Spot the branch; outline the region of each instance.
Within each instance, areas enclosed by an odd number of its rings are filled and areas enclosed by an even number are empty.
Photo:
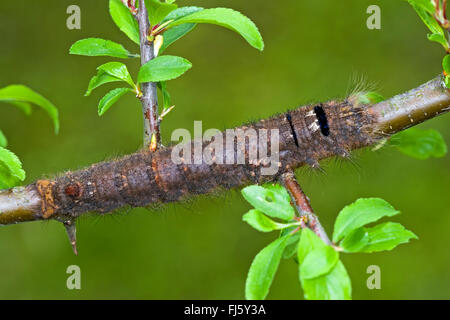
[[[273,181],[284,174],[288,187],[298,201],[300,211],[312,214],[312,210],[301,190],[289,176],[291,170],[311,163],[309,155],[313,153],[315,161],[338,155],[345,156],[343,152],[370,146],[395,133],[440,115],[450,110],[450,94],[442,80],[442,75],[412,90],[377,104],[366,106],[353,105],[350,98],[342,102],[331,101],[320,105],[327,112],[330,129],[330,136],[323,136],[311,126],[306,125],[306,121],[313,121],[315,105],[304,106],[285,114],[280,115],[238,128],[244,130],[251,128],[279,129],[279,172],[270,176],[260,175],[261,162],[249,164],[247,158],[244,164],[209,164],[205,162],[190,164],[175,164],[171,159],[171,148],[164,148],[156,152],[145,151],[126,156],[116,160],[97,164],[85,169],[73,172],[67,172],[53,180],[40,180],[25,187],[20,187],[0,191],[0,225],[13,224],[28,221],[55,219],[67,224],[82,214],[93,211],[103,213],[110,212],[123,206],[142,207],[154,203],[164,203],[180,201],[190,196],[210,193],[219,189],[241,187],[251,184]],[[309,220],[320,235],[319,225],[314,218]],[[190,146],[193,151],[196,141],[191,141]],[[310,142],[304,145],[298,141]],[[207,144],[203,142],[203,149]]]
[[[160,126],[158,112],[158,108],[157,87],[156,83],[149,82],[147,83],[141,83],[142,96],[140,98],[142,104],[142,108],[144,125],[144,147],[154,152],[161,145],[160,130]],[[139,5],[137,17],[139,25],[140,35],[141,66],[145,64],[154,58],[154,48],[153,43],[148,40],[151,30],[148,14],[144,0],[139,0]]]
[[[296,179],[293,171],[288,171],[281,176],[281,180],[284,185],[288,191],[300,217],[304,219],[306,226],[310,229],[320,238],[328,245],[332,244],[328,237],[317,216],[315,215],[310,203],[309,199],[304,193]]]
[[[390,135],[421,123],[427,120],[435,117],[450,110],[450,96],[449,91],[443,81],[442,76],[436,78],[418,87],[407,92],[393,97],[370,107],[368,111],[375,119],[375,125],[371,129],[374,135]]]

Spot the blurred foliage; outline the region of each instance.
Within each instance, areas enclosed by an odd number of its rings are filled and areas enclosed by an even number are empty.
[[[265,51],[259,53],[229,31],[213,26],[202,26],[168,48],[166,53],[186,57],[196,66],[188,74],[168,84],[176,108],[163,121],[163,138],[168,145],[171,131],[177,128],[193,129],[193,120],[203,120],[203,128],[228,128],[249,120],[265,117],[308,102],[346,96],[363,77],[378,85],[377,91],[387,98],[423,83],[441,72],[442,49],[427,40],[427,31],[407,2],[384,0],[354,0],[340,1],[286,0],[281,4],[274,1],[210,0],[188,1],[180,0],[178,5],[196,5],[204,7],[226,6],[240,11],[256,22],[265,40]],[[255,254],[275,237],[271,234],[255,236],[254,231],[241,221],[241,214],[251,208],[237,192],[233,191],[160,208],[123,210],[113,215],[84,217],[78,222],[79,258],[73,255],[63,227],[55,222],[26,224],[0,228],[0,299],[26,298],[225,299],[243,298],[247,271]],[[108,1],[76,0],[82,11],[82,30],[66,29],[66,8],[75,2],[66,0],[17,0],[0,2],[1,66],[0,88],[12,83],[22,83],[31,87],[57,105],[60,111],[61,129],[58,137],[53,134],[50,121],[43,111],[36,111],[32,118],[24,117],[20,110],[7,106],[0,108],[0,127],[8,139],[8,147],[20,157],[27,172],[27,181],[133,152],[142,145],[140,106],[134,97],[128,96],[101,118],[97,116],[97,103],[103,92],[93,92],[92,97],[83,97],[86,85],[96,67],[108,61],[101,57],[89,58],[68,55],[69,46],[79,39],[95,36],[122,43],[131,50],[134,44],[117,30],[108,13]],[[298,170],[298,177],[329,234],[337,213],[344,205],[360,197],[381,197],[404,213],[397,219],[416,233],[422,240],[397,248],[394,252],[345,256],[343,260],[352,279],[354,299],[446,298],[450,297],[450,252],[442,243],[450,242],[450,176],[449,157],[419,161],[400,154],[391,147],[375,152],[365,151],[355,152],[353,162],[334,160],[325,162],[325,175],[309,169]],[[300,285],[293,281],[298,270],[294,261],[281,265],[267,299],[302,298]],[[80,265],[82,274],[82,291],[66,290],[66,268],[72,264]],[[381,7],[382,30],[366,29],[366,8],[374,3]],[[368,290],[366,268],[377,264],[381,269],[381,290]],[[428,122],[420,127],[439,129],[446,141],[450,141],[449,115]],[[139,66],[137,61],[130,69],[135,75]]]

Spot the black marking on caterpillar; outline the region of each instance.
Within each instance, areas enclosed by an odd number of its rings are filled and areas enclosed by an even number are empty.
[[[294,141],[296,146],[299,147],[299,144],[297,134],[295,130],[294,126],[292,122],[292,118],[290,114],[291,113],[286,113],[286,118],[290,126]]]
[[[315,113],[320,127],[321,133],[325,136],[329,136],[330,132],[327,116],[322,106],[323,105],[319,105],[314,107],[314,113]]]

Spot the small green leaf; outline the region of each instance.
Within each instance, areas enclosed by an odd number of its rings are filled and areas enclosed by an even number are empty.
[[[384,100],[384,97],[376,92],[362,92],[357,95],[358,102],[362,104],[375,104],[380,102]]]
[[[256,26],[251,20],[239,12],[226,8],[216,8],[212,9],[205,9],[188,15],[171,23],[168,28],[187,23],[206,23],[218,25],[229,29],[238,33],[252,46],[262,51],[264,47],[263,39]]]
[[[137,44],[140,44],[139,28],[138,23],[129,9],[123,4],[121,0],[110,0],[109,5],[110,14],[113,20],[120,30],[126,34],[131,40]]]
[[[443,69],[446,74],[446,75],[450,75],[450,55],[445,55],[442,62]]]
[[[193,66],[188,60],[180,57],[167,55],[157,57],[151,60],[142,66],[139,72],[138,77],[138,83],[151,82],[155,82],[166,81],[177,78],[183,74]]]
[[[304,293],[306,299],[328,300],[333,299],[351,299],[351,283],[347,273],[341,261],[336,257],[337,253],[335,250],[323,242],[314,232],[309,229],[302,229],[297,255],[299,266],[299,277]]]
[[[288,241],[287,241],[285,249],[283,253],[283,259],[289,259],[294,258],[297,262],[297,254],[300,237],[301,232],[297,232],[293,234],[292,234]],[[296,228],[294,227],[289,227],[291,228],[282,229],[280,233],[280,237],[290,234]]]
[[[246,282],[245,295],[247,300],[260,300],[265,299],[269,291],[272,282],[279,265],[280,261],[288,239],[289,239],[290,235],[285,236],[277,239],[271,243],[259,252],[254,259],[249,270]]]
[[[365,228],[361,227],[351,232],[341,241],[340,246],[344,251],[345,252],[360,252],[369,242],[369,235]]]
[[[8,143],[6,136],[5,136],[1,130],[0,131],[0,147],[7,147]]]
[[[245,188],[241,191],[244,198],[257,209],[263,212],[273,218],[278,218],[288,222],[293,219],[295,215],[294,209],[291,205],[289,195],[283,187],[279,186],[275,186],[271,188],[258,186],[250,186]]]
[[[4,189],[13,187],[17,185],[25,179],[25,172],[22,168],[21,162],[15,154],[8,150],[4,148],[0,147],[0,189]]]
[[[77,41],[73,44],[70,49],[70,54],[89,56],[108,56],[120,58],[125,58],[138,57],[138,55],[133,55],[120,44],[116,43],[112,41],[98,38],[88,38]]]
[[[431,32],[432,35],[428,38],[432,41],[436,41],[442,44],[446,50],[450,47],[448,43],[445,36],[446,34],[434,17],[435,10],[433,4],[428,0],[407,0]]]
[[[300,266],[302,265],[307,255],[311,252],[315,250],[321,250],[327,246],[327,244],[317,236],[314,232],[307,228],[306,229],[302,229],[301,234],[300,241],[298,247],[297,257]]]
[[[177,9],[177,5],[161,2],[158,0],[145,0],[145,4],[149,15],[149,19],[152,26],[154,26],[161,22],[167,15],[176,9]]]
[[[117,62],[109,62],[98,67],[97,69],[126,82],[133,88],[137,87],[136,86],[133,81],[129,72],[125,64]]]
[[[302,286],[304,293],[305,299],[312,300],[350,300],[352,291],[350,278],[342,262],[338,261],[333,269],[327,275],[311,279],[301,279]]]
[[[124,81],[107,73],[101,70],[99,70],[97,74],[91,79],[87,90],[85,94],[85,96],[89,96],[92,92],[93,90],[102,85],[108,83],[122,81]]]
[[[433,41],[431,42],[436,42],[440,44],[445,48],[447,49],[448,47],[448,42],[445,36],[441,34],[428,34],[427,36],[428,40]]]
[[[389,203],[382,199],[376,198],[362,198],[341,210],[336,220],[334,227],[333,242],[336,243],[351,232],[365,225],[376,221],[384,217],[390,217],[399,214],[400,212],[393,208]]]
[[[252,209],[243,216],[243,221],[247,222],[251,226],[257,230],[263,232],[271,232],[271,231],[284,229],[292,226],[292,224],[284,224],[278,223],[272,220],[265,215],[260,211]]]
[[[118,88],[113,90],[108,93],[100,100],[98,108],[98,112],[99,116],[101,116],[116,102],[124,95],[129,92],[133,92],[131,89],[127,88]]]
[[[0,89],[0,102],[4,102],[11,103],[18,106],[18,102],[21,102],[20,106],[24,107],[27,103],[32,103],[40,107],[47,112],[47,113],[53,121],[56,134],[59,130],[59,124],[58,111],[56,107],[48,100],[39,94],[27,87],[22,85],[10,85],[10,86]]]
[[[433,129],[424,130],[416,128],[410,128],[410,129],[400,132],[391,137],[390,144],[394,146],[403,153],[414,158],[423,160],[431,157],[438,158],[444,157],[447,153],[447,146],[441,134],[437,131]]]
[[[433,14],[435,10],[435,8],[431,0],[407,0],[410,4],[414,6],[414,5],[424,10],[430,14]]]
[[[364,228],[368,235],[369,243],[359,251],[368,253],[373,252],[385,251],[393,249],[400,244],[409,242],[410,239],[418,239],[418,237],[412,232],[404,228],[405,227],[398,223],[389,222],[385,222],[387,223],[380,224],[372,228]]]
[[[167,89],[167,85],[165,81],[164,81],[156,83],[159,89],[160,89],[163,97],[163,109],[167,109],[171,107],[171,97]]]
[[[19,109],[23,111],[27,116],[31,115],[32,111],[32,107],[30,103],[19,101],[9,101],[9,105],[10,104],[17,107]]]
[[[339,255],[337,251],[330,246],[324,246],[313,250],[307,254],[300,267],[300,278],[304,280],[307,279],[311,279],[326,275],[333,269],[339,260]]]

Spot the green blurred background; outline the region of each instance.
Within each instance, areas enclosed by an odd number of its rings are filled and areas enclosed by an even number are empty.
[[[376,84],[379,92],[388,97],[414,87],[432,78],[440,72],[443,52],[439,45],[427,41],[425,27],[406,2],[387,0],[292,0],[274,1],[212,0],[180,1],[178,5],[221,6],[238,9],[254,20],[264,37],[266,49],[261,53],[247,45],[238,35],[217,26],[203,25],[168,49],[167,53],[185,57],[193,63],[193,69],[179,79],[168,83],[176,108],[163,123],[163,137],[167,143],[173,129],[181,128],[193,129],[193,120],[203,120],[203,129],[232,127],[246,121],[268,116],[307,102],[345,96],[352,88],[351,79],[363,77]],[[277,235],[258,233],[240,220],[249,207],[237,190],[212,197],[201,197],[186,203],[169,205],[157,210],[143,209],[123,210],[113,215],[84,217],[78,220],[79,256],[74,256],[61,224],[54,222],[39,222],[0,228],[0,298],[123,299],[243,299],[246,274],[254,255]],[[78,39],[95,36],[123,43],[132,52],[138,48],[116,28],[108,13],[108,1],[39,0],[16,0],[0,2],[0,87],[15,83],[28,85],[51,100],[60,109],[61,133],[55,137],[51,123],[43,111],[36,110],[31,118],[7,105],[0,105],[0,126],[9,139],[9,148],[20,156],[27,172],[26,182],[132,152],[141,147],[142,135],[140,105],[131,95],[123,99],[101,118],[97,116],[97,101],[115,84],[96,90],[91,97],[83,97],[84,91],[97,66],[112,59],[70,56],[67,49]],[[376,153],[366,151],[354,153],[356,164],[332,160],[324,163],[325,175],[305,168],[297,174],[329,234],[339,209],[360,197],[382,197],[404,213],[394,219],[415,232],[421,239],[386,253],[345,255],[343,259],[353,282],[354,299],[450,299],[450,238],[450,174],[449,157],[424,161],[414,160],[388,148]],[[268,299],[301,299],[303,295],[297,278],[295,261],[283,261],[271,289]],[[82,290],[69,291],[66,287],[66,268],[73,264],[80,265],[82,274]],[[66,29],[66,9],[71,3],[81,6],[82,30]],[[366,29],[367,7],[373,4],[381,6],[382,30]],[[381,290],[369,290],[366,285],[368,265],[378,265],[381,269]],[[449,115],[422,125],[439,129],[450,143]],[[126,62],[135,76],[138,69],[138,59]]]

